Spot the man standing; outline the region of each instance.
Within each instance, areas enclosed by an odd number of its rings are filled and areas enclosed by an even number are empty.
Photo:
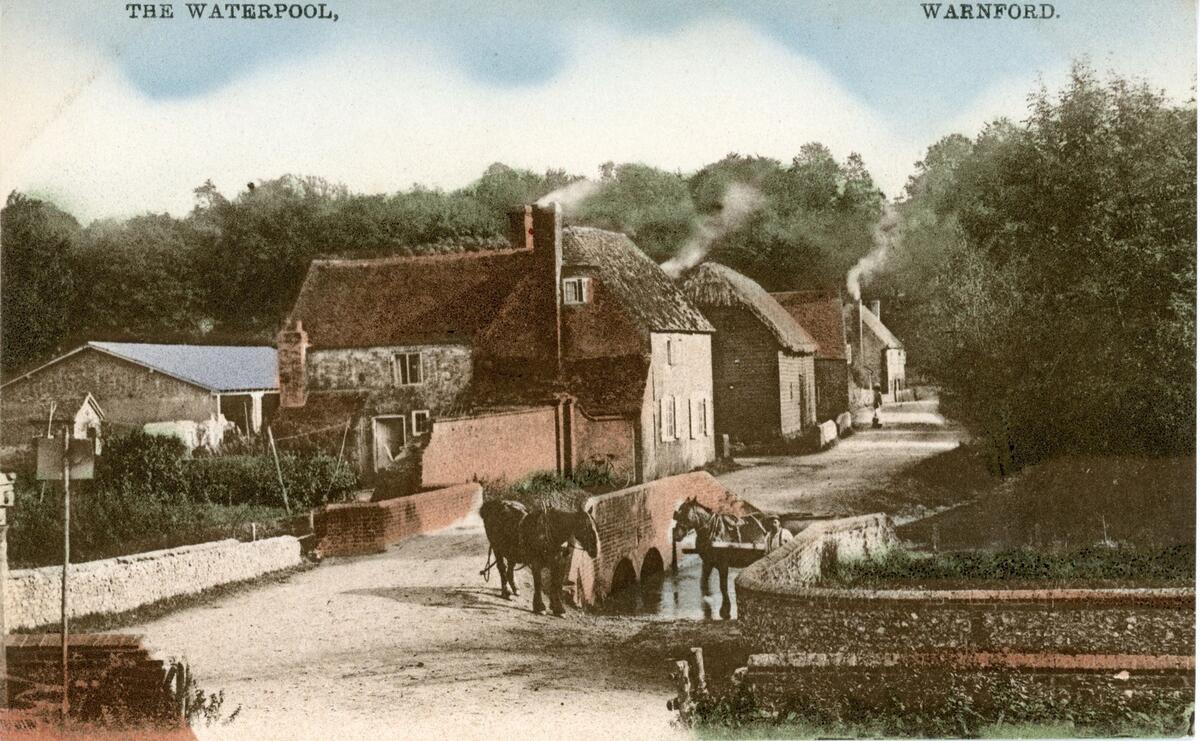
[[[873,405],[874,413],[872,423],[872,427],[877,428],[883,427],[880,416],[880,410],[883,404],[883,396],[879,385],[874,385],[873,390]]]
[[[770,553],[792,539],[792,532],[782,528],[780,518],[776,515],[771,515],[768,521],[768,526],[766,540],[766,554]]]

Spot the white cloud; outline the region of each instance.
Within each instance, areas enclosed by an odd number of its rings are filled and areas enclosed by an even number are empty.
[[[203,97],[181,101],[147,99],[136,91],[100,52],[74,50],[48,39],[25,44],[3,73],[3,94],[22,114],[5,124],[0,149],[4,164],[3,187],[55,195],[80,216],[122,215],[145,210],[187,211],[193,188],[209,178],[230,193],[252,180],[292,172],[322,175],[366,192],[397,190],[418,182],[454,187],[470,182],[493,160],[538,169],[555,166],[590,175],[602,161],[642,161],[666,168],[692,170],[733,150],[788,159],[807,141],[822,140],[840,157],[859,150],[882,183],[900,184],[918,148],[897,139],[874,111],[847,93],[826,72],[739,23],[711,21],[664,36],[619,36],[598,26],[577,31],[569,65],[550,82],[535,87],[502,89],[472,81],[450,68],[434,48],[367,46],[336,50],[286,67],[273,67]]]
[[[731,151],[790,159],[806,141],[823,141],[839,158],[858,150],[882,188],[895,195],[926,147],[944,132],[975,133],[984,121],[1002,113],[1019,118],[1036,77],[1005,80],[964,103],[961,115],[931,130],[896,131],[880,112],[852,95],[822,67],[771,40],[746,23],[711,18],[663,35],[620,34],[608,25],[577,26],[566,44],[570,62],[555,78],[541,85],[503,89],[469,79],[450,64],[435,45],[364,43],[339,47],[286,66],[268,66],[212,93],[185,100],[153,100],[139,93],[116,68],[111,47],[77,47],[61,36],[8,27],[0,54],[0,97],[6,104],[0,143],[0,186],[49,196],[82,218],[166,210],[180,215],[192,207],[192,189],[210,177],[225,193],[237,192],[248,181],[291,173],[322,175],[362,192],[390,192],[418,182],[452,188],[467,184],[494,160],[534,169],[557,167],[592,176],[601,161],[638,161],[688,172]],[[1194,59],[1170,79],[1192,79]]]

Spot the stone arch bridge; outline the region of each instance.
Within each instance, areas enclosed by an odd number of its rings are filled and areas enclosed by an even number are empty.
[[[701,504],[718,511],[745,514],[753,509],[730,493],[709,473],[701,471],[661,479],[645,484],[589,498],[586,504],[594,516],[599,537],[598,555],[594,560],[581,550],[574,550],[568,573],[568,590],[576,605],[595,604],[610,593],[671,566],[673,552],[673,513],[684,500],[694,496]]]

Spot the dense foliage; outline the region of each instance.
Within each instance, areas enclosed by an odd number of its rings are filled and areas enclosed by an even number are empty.
[[[902,245],[883,286],[892,298],[888,321],[907,339],[911,357],[943,388],[944,409],[972,426],[990,444],[1000,471],[1012,470],[1063,451],[1169,453],[1194,450],[1196,250],[1196,122],[1194,106],[1176,107],[1146,86],[1117,79],[1101,82],[1087,67],[1078,66],[1067,87],[1055,96],[1043,90],[1031,97],[1029,119],[1020,126],[1001,121],[988,127],[973,141],[953,135],[932,146],[907,187]]]
[[[790,162],[733,153],[688,175],[634,163],[604,163],[591,183],[558,169],[539,174],[495,163],[466,188],[450,192],[420,187],[388,195],[361,195],[319,178],[288,176],[255,184],[230,199],[208,182],[195,190],[196,206],[185,218],[151,214],[84,226],[51,204],[13,192],[2,212],[4,330],[0,350],[0,370],[6,378],[88,339],[218,342],[270,342],[314,255],[366,256],[485,249],[504,243],[507,208],[554,193],[567,194],[567,222],[623,230],[654,259],[663,261],[695,246],[773,290],[841,287],[851,266],[893,235],[883,266],[866,276],[868,293],[885,301],[884,319],[907,344],[909,362],[943,389],[944,409],[970,426],[991,449],[996,470],[1010,471],[1064,451],[1151,454],[1194,451],[1196,180],[1195,107],[1174,105],[1143,84],[1101,79],[1080,65],[1063,91],[1034,93],[1026,122],[994,122],[974,139],[952,135],[930,146],[898,203],[886,205],[861,158],[853,154],[841,163],[820,143],[805,144]],[[745,217],[724,220],[736,189]]]
[[[209,342],[270,342],[314,257],[404,255],[493,248],[506,244],[507,211],[583,180],[558,169],[539,174],[494,163],[470,186],[451,192],[419,187],[389,195],[355,193],[319,178],[290,176],[256,183],[229,199],[208,182],[195,189],[196,207],[184,218],[152,213],[120,221],[101,220],[85,226],[50,204],[13,192],[3,210],[3,312],[6,320],[0,368],[6,378],[89,339]],[[655,259],[669,259],[700,227],[702,217],[721,211],[723,188],[736,181],[754,185],[766,194],[757,221],[715,243],[716,257],[777,288],[834,283],[870,244],[870,230],[880,197],[857,156],[841,167],[823,146],[813,144],[786,169],[778,161],[733,155],[688,177],[639,164],[601,165],[599,178],[573,198],[566,190],[567,222],[624,230]]]
[[[263,455],[187,457],[179,439],[135,433],[109,440],[98,462],[95,480],[77,482],[72,488],[72,553],[76,562],[235,536],[248,537],[251,523],[258,523],[260,535],[268,534],[277,520],[286,514],[273,458]],[[12,517],[9,536],[10,559],[21,566],[61,563],[62,527],[62,504],[59,486],[32,481],[24,471],[18,481],[18,502]],[[335,458],[324,454],[302,455],[284,453],[279,460],[292,513],[301,513],[328,501],[339,501],[358,484],[354,472]]]

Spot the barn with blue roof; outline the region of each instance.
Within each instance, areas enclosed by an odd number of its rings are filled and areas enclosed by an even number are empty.
[[[4,445],[21,445],[67,421],[76,412],[74,401],[89,393],[104,410],[104,422],[119,429],[141,428],[145,423],[188,420],[202,423],[220,413],[244,432],[257,432],[278,406],[277,358],[275,349],[267,346],[235,346],[104,342],[92,341],[0,385],[0,423]]]

